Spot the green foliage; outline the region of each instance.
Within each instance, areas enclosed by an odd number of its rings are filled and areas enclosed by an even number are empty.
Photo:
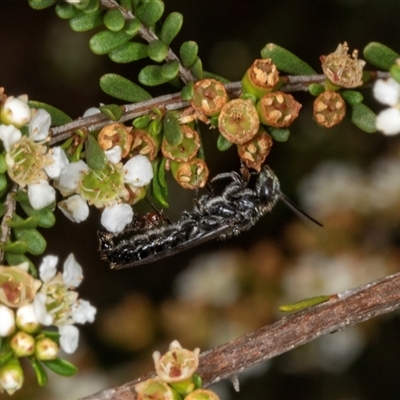
[[[233,144],[233,143],[228,141],[225,137],[220,134],[219,135],[217,141],[217,146],[218,150],[223,151],[225,151],[229,149]]]
[[[284,142],[288,140],[290,135],[290,130],[287,128],[274,128],[270,130],[270,133],[273,139],[278,142]]]
[[[28,358],[35,373],[37,381],[39,386],[42,387],[46,385],[48,381],[48,377],[42,363],[34,357],[28,357]]]
[[[311,75],[316,74],[316,71],[305,62],[299,58],[289,51],[282,47],[272,43],[268,43],[261,51],[262,58],[271,58],[273,62],[279,70],[285,72],[289,74],[298,75]]]
[[[179,32],[182,26],[183,22],[183,15],[177,12],[171,12],[165,20],[160,33],[160,40],[164,42],[167,45],[169,45]]]
[[[147,48],[147,52],[150,59],[154,61],[159,62],[163,61],[166,57],[168,52],[168,46],[161,40],[155,40],[151,42],[150,42]]]
[[[113,61],[117,63],[127,63],[138,60],[144,58],[148,57],[147,45],[142,43],[134,42],[128,42],[109,52],[109,58]]]
[[[164,3],[160,0],[153,0],[151,1],[143,0],[139,2],[139,3],[136,9],[136,14],[139,19],[144,26],[149,27],[154,26],[157,21],[162,17],[164,10]]]
[[[341,90],[341,95],[346,102],[347,103],[352,106],[353,106],[362,102],[364,98],[362,94],[359,91],[355,90],[343,90],[342,92]]]
[[[322,296],[317,296],[298,301],[298,302],[282,305],[278,307],[279,311],[286,312],[298,311],[329,301],[332,297],[328,295],[320,295]]]
[[[119,9],[115,8],[113,9],[109,9],[104,15],[104,24],[110,31],[117,32],[121,30],[124,26],[125,24],[125,20]]]
[[[39,0],[28,0],[30,7],[32,7],[34,9],[39,10],[47,8],[53,5],[58,0],[45,0],[47,1]]]
[[[67,114],[53,106],[50,105],[42,102],[31,100],[29,102],[28,100],[28,105],[33,108],[46,110],[50,115],[51,117],[51,125],[54,126],[58,126],[63,125],[72,121],[72,118],[67,115]]]
[[[62,19],[69,19],[77,15],[78,11],[72,4],[65,2],[57,2],[55,9],[57,15]]]
[[[157,159],[153,161],[153,170],[154,176],[151,183],[151,190],[152,196],[155,200],[159,202],[162,207],[169,207],[168,200],[168,191],[166,179],[165,174],[165,167],[166,159],[161,160]]]
[[[177,119],[171,112],[167,112],[163,120],[163,127],[164,137],[167,142],[171,145],[178,145],[182,142],[183,138],[182,128]]]
[[[103,150],[98,142],[92,135],[88,135],[86,142],[86,161],[89,168],[96,170],[101,170],[106,166],[107,162],[107,158]]]
[[[181,94],[182,100],[187,101],[188,101],[192,100],[194,92],[193,87],[194,87],[194,83],[195,82],[191,81],[189,83],[184,86],[181,92]]]
[[[372,133],[376,132],[376,114],[368,107],[364,103],[353,104],[351,115],[351,121],[359,128],[364,131],[368,133]]]
[[[101,77],[100,81],[100,85],[103,91],[111,96],[124,100],[131,102],[138,102],[147,100],[151,99],[151,95],[146,91],[139,86],[125,78],[119,75],[115,74],[106,74]]]
[[[398,53],[386,46],[378,42],[371,42],[364,48],[363,53],[365,60],[376,67],[389,71],[389,70],[395,62],[396,59],[400,57]]]
[[[67,377],[72,376],[78,371],[77,367],[71,363],[65,360],[59,358],[55,358],[57,359],[42,361],[42,362],[45,366],[53,372],[61,376]]]
[[[23,241],[27,243],[28,247],[27,252],[33,255],[39,255],[43,254],[46,248],[47,244],[43,236],[39,232],[39,231],[35,229],[31,229],[15,228],[13,231],[17,240]],[[19,218],[21,218],[16,215],[14,216]]]
[[[69,24],[71,29],[77,32],[82,32],[90,30],[102,25],[103,21],[102,15],[100,11],[96,11],[92,13],[79,12],[69,20]]]
[[[188,68],[193,65],[196,60],[196,58],[198,54],[198,46],[196,42],[192,41],[187,41],[181,44],[179,52],[181,61],[183,65],[183,66]]]
[[[90,48],[92,52],[99,55],[108,53],[112,50],[117,48],[130,40],[134,35],[126,33],[125,31],[113,32],[108,30],[104,30],[97,33],[90,39],[89,44]]]
[[[119,105],[114,104],[110,104],[108,105],[104,105],[99,107],[100,110],[102,114],[106,115],[110,120],[115,121],[119,121],[122,115],[123,115],[123,111]]]

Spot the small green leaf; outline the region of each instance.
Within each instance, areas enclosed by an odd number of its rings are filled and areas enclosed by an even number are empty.
[[[26,242],[22,241],[18,241],[12,242],[8,241],[2,246],[1,247],[3,251],[15,254],[25,254],[28,250],[28,245]]]
[[[104,30],[95,34],[89,41],[89,45],[92,52],[99,55],[106,54],[112,50],[117,48],[123,44],[129,41],[134,35],[129,34],[124,31],[114,32],[108,30]]]
[[[39,387],[43,387],[47,384],[48,378],[47,374],[40,361],[33,357],[28,357],[36,376]]]
[[[28,258],[23,254],[17,254],[6,252],[5,253],[5,257],[8,264],[8,265],[13,266],[21,264],[25,262],[29,263],[28,264],[28,271],[30,275],[36,279],[38,276],[36,268],[29,258]]]
[[[78,2],[74,2],[74,6],[78,9],[83,10],[87,8],[90,4],[91,0],[81,0]]]
[[[41,334],[42,334],[46,337],[52,340],[58,344],[59,344],[60,340],[60,336],[61,336],[59,332],[55,331],[49,331],[41,330]]]
[[[107,163],[107,158],[103,150],[97,140],[91,135],[89,135],[86,142],[86,161],[89,168],[96,170],[100,170],[104,168]]]
[[[308,90],[311,95],[317,97],[322,93],[326,90],[325,89],[323,85],[317,83],[313,83],[308,86]]]
[[[179,71],[179,62],[177,61],[172,61],[165,64],[161,67],[161,73],[165,79],[171,80],[175,78],[178,75]]]
[[[167,190],[166,170],[167,169],[165,169],[167,161],[167,159],[166,158],[162,158],[158,170],[158,180],[162,188],[166,189]]]
[[[163,14],[164,10],[164,3],[160,0],[154,0],[150,1],[145,1],[140,3],[136,10],[136,14],[139,19],[145,26],[149,27],[153,26],[159,20]]]
[[[0,173],[0,193],[2,193],[6,188],[8,183],[7,180],[6,176],[3,172],[1,175]]]
[[[59,375],[67,377],[72,376],[78,371],[78,368],[74,365],[65,360],[59,358],[55,358],[57,359],[51,360],[42,361],[45,366],[55,373]]]
[[[149,57],[154,61],[159,62],[163,61],[166,57],[168,52],[168,47],[165,43],[160,40],[155,40],[151,42],[150,42],[147,48],[147,52]]]
[[[179,32],[182,26],[183,22],[183,15],[177,12],[171,12],[166,18],[164,22],[159,36],[162,41],[167,45],[169,45]]]
[[[376,114],[368,107],[364,103],[359,103],[352,106],[351,121],[358,127],[362,130],[368,133],[372,133],[376,132]]]
[[[67,115],[67,114],[55,107],[45,103],[37,101],[32,100],[28,100],[28,104],[31,108],[42,109],[46,110],[50,115],[51,117],[51,125],[54,126],[58,126],[63,125],[72,121],[72,118]]]
[[[28,1],[31,8],[38,10],[44,9],[49,7],[54,4],[57,0],[45,0],[47,1],[39,0],[30,0]]]
[[[311,75],[316,74],[315,70],[305,62],[289,51],[284,48],[272,43],[268,43],[261,51],[262,58],[271,58],[273,62],[279,70],[290,74],[297,75]]]
[[[364,47],[363,54],[365,59],[371,64],[378,68],[383,69],[388,71],[395,62],[396,59],[400,57],[400,55],[396,52],[385,45],[377,42],[371,42]]]
[[[163,126],[164,136],[167,141],[170,145],[178,145],[182,142],[183,138],[182,128],[181,127],[177,119],[171,112],[167,112],[163,120]]]
[[[134,36],[138,33],[141,27],[142,26],[140,21],[136,18],[135,18],[125,22],[125,26],[124,31],[128,34]]]
[[[203,72],[202,63],[199,57],[197,56],[194,63],[191,65],[190,69],[197,79],[203,79]]]
[[[57,2],[55,9],[57,16],[62,19],[69,19],[77,15],[78,11],[73,5],[66,2]]]
[[[132,125],[137,129],[144,129],[148,127],[152,119],[150,115],[148,114],[146,115],[140,116],[133,120]]]
[[[162,162],[161,164],[159,159],[158,159],[154,161],[153,162],[153,166],[154,176],[152,180],[151,185],[152,197],[156,200],[164,207],[169,207],[168,200],[168,192],[166,184],[165,186],[161,185],[159,176],[161,172],[161,165],[165,165]]]
[[[7,165],[5,159],[5,155],[0,153],[0,174],[4,174],[7,170]]]
[[[111,60],[117,63],[126,63],[134,61],[148,57],[147,49],[147,45],[142,43],[134,42],[128,42],[113,50],[108,54]]]
[[[121,0],[120,3],[121,7],[127,10],[132,12],[133,11],[132,4],[132,0]]]
[[[278,142],[283,142],[287,141],[290,135],[290,130],[287,128],[275,128],[270,130],[270,133],[273,139]]]
[[[28,244],[28,248],[27,252],[28,252],[34,255],[39,255],[43,254],[46,248],[47,244],[43,236],[35,229],[28,229],[14,228],[13,231],[17,240],[23,241]],[[15,214],[13,218],[22,220],[22,218]]]
[[[329,295],[320,295],[322,296],[317,296],[298,301],[294,303],[282,305],[278,307],[278,310],[284,312],[299,311],[328,301],[333,297]]]
[[[192,376],[192,380],[195,385],[196,389],[198,389],[203,387],[203,384],[201,376],[198,374],[194,373]]]
[[[30,216],[25,220],[21,218],[20,217],[16,218],[13,217],[12,219],[8,221],[8,225],[13,228],[17,228],[28,229],[36,228],[38,225],[38,218],[35,216]]]
[[[198,52],[198,46],[196,42],[192,41],[187,41],[181,44],[179,52],[181,61],[184,67],[189,68],[196,60],[196,59]]]
[[[397,81],[397,83],[400,83],[400,65],[396,64],[394,64],[390,69],[390,73],[391,77]]]
[[[138,78],[139,82],[147,86],[155,86],[168,82],[169,79],[165,78],[162,74],[162,68],[161,66],[153,65],[149,65],[145,67],[139,72]]]
[[[7,340],[4,338],[0,338],[1,347],[0,352],[0,367],[1,367],[8,363],[8,362],[14,355],[14,353],[12,349],[9,344],[9,340]]]
[[[340,93],[342,97],[348,104],[353,106],[353,105],[357,104],[362,103],[362,102],[364,98],[362,94],[359,91],[355,90],[345,90]]]
[[[69,20],[69,24],[71,29],[76,32],[82,32],[87,31],[93,29],[98,26],[102,25],[103,20],[102,15],[100,11],[90,13],[80,12]]]
[[[110,119],[113,121],[119,121],[123,113],[123,111],[119,105],[115,104],[107,104],[109,105],[104,105],[99,107],[100,111]]]
[[[36,217],[38,222],[38,226],[44,228],[48,228],[52,227],[55,223],[56,220],[53,211],[52,211],[55,205],[55,204],[50,205],[40,210],[36,210],[31,207],[30,205],[22,204],[21,205],[25,213],[29,216],[34,216]]]
[[[119,31],[124,27],[125,23],[125,19],[121,12],[118,8],[112,8],[114,9],[109,9],[104,15],[103,22],[104,20],[104,25],[111,31],[115,32]]]
[[[95,12],[99,9],[100,5],[100,0],[89,0],[89,4],[85,7],[83,11],[86,13],[91,13]]]
[[[185,85],[182,89],[181,92],[181,96],[182,100],[187,101],[191,101],[193,97],[194,89],[193,91],[194,83],[195,82],[191,81]]]
[[[151,99],[151,95],[146,91],[139,86],[127,79],[119,75],[115,74],[106,74],[101,77],[100,82],[100,86],[104,92],[114,97],[131,102],[138,102],[145,101]]]
[[[233,143],[228,141],[225,137],[220,134],[218,137],[217,142],[217,146],[218,150],[222,151],[226,151],[227,150],[231,147]]]
[[[160,119],[155,119],[151,121],[149,125],[149,132],[151,136],[155,137],[159,135],[161,133],[162,129],[162,124]]]

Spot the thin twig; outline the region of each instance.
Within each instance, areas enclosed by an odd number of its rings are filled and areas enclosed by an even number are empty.
[[[6,209],[5,213],[3,216],[0,226],[1,231],[0,238],[0,244],[5,244],[10,236],[10,227],[8,222],[13,216],[15,212],[16,206],[16,202],[14,197],[17,191],[17,186],[18,185],[14,184],[9,192],[6,197],[5,203]],[[4,252],[1,246],[0,249],[0,261],[3,261]]]
[[[280,355],[304,344],[308,343],[325,334],[339,331],[356,324],[400,308],[400,272],[379,280],[342,293],[338,297],[325,303],[288,316],[275,323],[243,336],[226,344],[204,352],[200,356],[200,364],[197,372],[200,374],[206,387],[222,379],[227,378],[239,373],[253,365]],[[95,394],[83,398],[80,400],[137,400],[137,395],[134,388],[136,384],[156,375],[152,373],[117,387],[103,390]]]

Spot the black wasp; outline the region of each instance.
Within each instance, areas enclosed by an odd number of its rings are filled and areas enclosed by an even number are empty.
[[[283,200],[288,206],[316,223],[320,224],[300,210],[281,192],[278,178],[268,166],[264,166],[260,172],[251,174],[256,179],[248,179],[236,172],[222,173],[214,177],[211,182],[223,179],[231,179],[220,196],[205,194],[196,200],[192,212],[184,211],[178,221],[172,223],[161,213],[154,213],[140,214],[134,217],[134,221],[120,233],[112,234],[103,229],[99,231],[100,250],[101,258],[109,263],[112,269],[120,269],[153,262],[191,248],[212,239],[226,239],[248,230],[264,215],[271,210],[279,200]]]

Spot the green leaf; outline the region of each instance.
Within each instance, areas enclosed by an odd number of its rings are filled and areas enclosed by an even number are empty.
[[[183,15],[177,12],[171,12],[167,17],[164,22],[159,36],[162,41],[167,45],[169,45],[179,32],[182,26],[183,22]]]
[[[28,248],[27,252],[28,252],[34,255],[39,255],[43,254],[46,248],[47,244],[43,236],[35,229],[26,229],[14,228],[13,231],[17,240],[24,241],[28,244]],[[16,214],[15,217],[20,218]]]
[[[397,81],[397,83],[400,83],[400,65],[394,64],[390,69],[390,73],[391,77]]]
[[[362,102],[364,98],[362,94],[359,91],[355,90],[344,90],[340,92],[340,93],[342,97],[348,104],[353,106],[353,105],[357,104],[362,103]]]
[[[383,69],[388,71],[395,62],[396,59],[400,57],[400,55],[396,52],[385,45],[377,42],[371,42],[364,47],[363,54],[365,59],[371,64],[378,68]]]
[[[119,75],[115,74],[104,74],[100,79],[100,86],[104,92],[114,97],[131,102],[138,102],[145,101],[151,99],[151,95],[146,91],[139,86],[127,79]]]
[[[163,125],[164,137],[170,145],[178,145],[182,142],[183,138],[183,134],[182,129],[177,119],[172,113],[167,111],[166,115],[163,119]]]
[[[110,119],[113,121],[119,121],[123,113],[123,111],[119,105],[115,104],[107,104],[109,105],[104,105],[99,107],[100,111]]]
[[[165,167],[165,163],[161,162],[158,158],[157,160],[153,161],[153,166],[154,176],[152,180],[151,185],[152,197],[160,203],[164,207],[169,207],[168,200],[168,191],[165,183],[165,186],[160,183],[160,174],[164,174],[164,177],[161,177],[161,180],[165,179],[165,172],[160,169]]]
[[[218,137],[217,142],[217,146],[218,150],[222,151],[226,151],[227,150],[231,147],[233,143],[228,141],[225,137],[220,134]]]
[[[287,141],[290,135],[290,130],[287,128],[275,128],[270,130],[270,133],[273,139],[278,142],[283,142]]]
[[[10,359],[14,356],[14,353],[12,349],[9,344],[9,340],[8,340],[4,338],[0,338],[0,342],[1,346],[0,351],[0,367],[1,367],[7,364]]]
[[[6,176],[3,172],[1,175],[0,173],[0,191],[1,195],[2,193],[6,188],[8,183],[7,180]]]
[[[78,11],[73,5],[65,2],[57,2],[55,9],[57,16],[62,19],[69,19],[77,15]]]
[[[89,0],[89,4],[85,7],[83,11],[86,13],[90,13],[94,12],[98,10],[100,6],[100,0]]]
[[[136,15],[142,23],[148,27],[154,26],[155,23],[160,19],[163,14],[164,10],[164,3],[160,0],[154,0],[150,1],[144,1],[140,3],[136,10]]]
[[[161,67],[161,73],[165,79],[171,80],[175,78],[178,75],[179,71],[179,62],[175,60],[176,61],[172,61],[165,64]]]
[[[34,9],[39,10],[47,8],[54,4],[57,0],[45,0],[47,1],[39,0],[29,0],[29,5]]]
[[[179,52],[181,61],[184,67],[189,68],[196,60],[196,59],[198,52],[198,46],[196,42],[192,41],[187,41],[181,44]]]
[[[36,228],[38,225],[38,218],[35,216],[31,216],[24,220],[25,219],[19,218],[21,217],[15,218],[14,215],[12,219],[8,221],[8,225],[13,228],[18,228],[29,229]]]
[[[42,334],[46,337],[52,340],[58,344],[59,344],[60,340],[60,336],[61,336],[59,332],[55,331],[49,331],[41,330],[41,334]]]
[[[89,168],[96,170],[101,170],[106,166],[107,162],[107,158],[103,150],[98,142],[92,135],[88,135],[85,147],[86,153],[86,161]]]
[[[298,311],[320,304],[328,301],[333,297],[329,295],[320,295],[322,296],[317,296],[298,301],[290,304],[287,304],[279,306],[278,310],[284,312]]]
[[[165,43],[160,40],[155,40],[151,42],[150,42],[147,48],[147,52],[149,57],[154,61],[159,62],[163,61],[166,57],[168,52],[168,47]]]
[[[127,63],[141,59],[146,58],[148,55],[147,49],[147,45],[142,43],[134,42],[128,42],[113,50],[108,54],[111,60],[117,63]]]
[[[45,103],[37,101],[32,100],[28,100],[28,104],[31,108],[42,109],[46,110],[50,115],[51,117],[51,125],[54,126],[58,126],[63,125],[72,121],[72,118],[67,115],[67,114],[55,107]]]
[[[125,19],[121,12],[118,8],[112,8],[114,9],[109,9],[104,15],[103,22],[104,20],[104,25],[111,31],[115,32],[119,31],[124,27],[125,23]]]
[[[5,159],[5,155],[0,153],[0,174],[4,174],[7,170],[7,165]]]
[[[38,384],[40,387],[44,387],[47,383],[48,381],[48,377],[46,372],[41,362],[34,357],[28,357],[36,376]]]
[[[28,250],[28,245],[26,242],[22,241],[18,241],[12,242],[8,241],[3,245],[1,247],[4,252],[7,252],[15,254],[25,254]]]
[[[95,34],[89,41],[89,45],[92,52],[99,55],[106,54],[112,50],[117,48],[123,44],[129,41],[133,36],[132,34],[129,34],[124,31],[114,32],[108,30],[104,30]]]
[[[65,360],[57,358],[53,360],[50,360],[42,361],[45,366],[55,373],[59,375],[67,377],[72,376],[78,371],[78,368],[74,365]]]
[[[161,162],[158,169],[158,175],[157,173],[159,184],[160,182],[161,187],[167,190],[166,170],[166,168],[167,158],[162,158]]]
[[[360,103],[353,106],[352,105],[351,121],[358,127],[362,130],[368,133],[372,133],[376,132],[376,114],[368,107],[364,103]]]
[[[150,115],[148,114],[141,116],[133,120],[132,125],[137,129],[144,129],[148,127],[152,119]]]
[[[133,11],[132,4],[132,0],[121,0],[120,3],[121,7],[127,10],[132,12]]]
[[[157,119],[152,120],[149,125],[149,129],[148,129],[151,136],[155,137],[159,135],[161,133],[162,129],[162,125],[161,120],[157,118]]]
[[[135,36],[137,34],[141,27],[142,26],[140,21],[136,18],[135,18],[125,22],[125,26],[124,31],[128,34]]]
[[[322,93],[326,90],[325,89],[323,85],[317,83],[313,83],[309,85],[308,86],[308,90],[311,95],[317,97]]]
[[[197,56],[195,62],[191,65],[190,69],[197,79],[203,79],[203,71],[201,59]]]
[[[165,78],[162,74],[162,68],[161,66],[153,65],[149,65],[145,67],[139,72],[138,78],[139,82],[147,86],[155,86],[168,82],[169,79]]]
[[[279,70],[290,74],[297,75],[311,75],[316,74],[315,70],[305,62],[289,51],[284,48],[272,43],[268,43],[261,51],[262,58],[271,58],[273,62]]]
[[[195,82],[191,81],[185,85],[182,89],[181,92],[181,96],[182,100],[187,101],[191,101],[193,97],[194,92],[193,87],[194,87],[194,83]]]
[[[102,25],[103,21],[102,15],[100,11],[95,12],[91,13],[80,12],[76,16],[72,17],[69,21],[70,28],[74,31],[78,32],[82,32],[87,31],[93,29],[98,26]]]
[[[38,276],[36,268],[29,258],[27,257],[23,254],[17,254],[6,252],[5,253],[5,257],[7,262],[10,266],[14,265],[18,265],[23,263],[26,262],[28,263],[28,271],[30,275],[36,279]]]

